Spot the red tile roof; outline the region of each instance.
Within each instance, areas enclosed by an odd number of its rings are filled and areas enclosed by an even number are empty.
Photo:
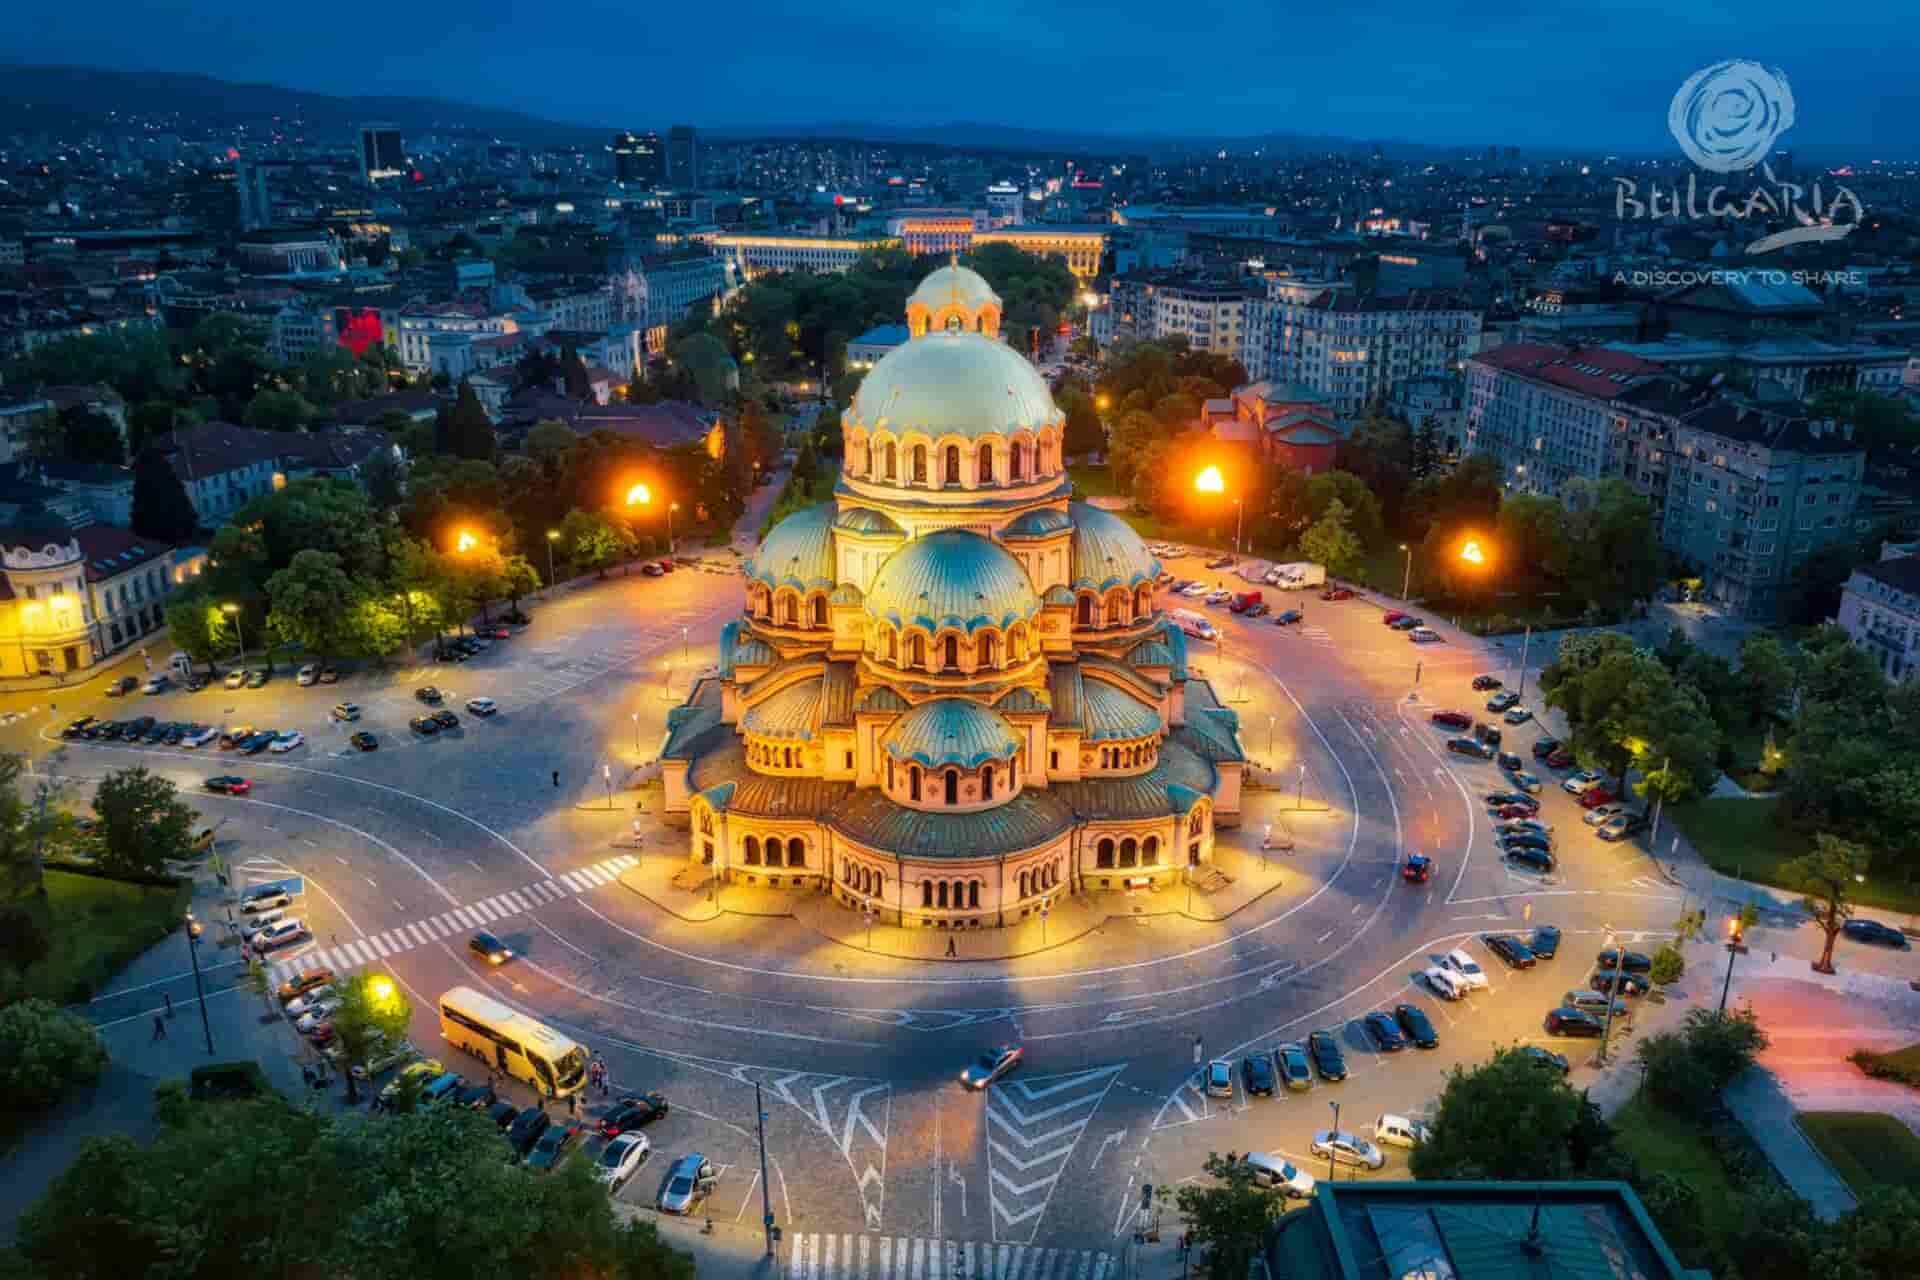
[[[1565,347],[1548,344],[1514,343],[1491,348],[1472,357],[1474,363],[1541,381],[1584,395],[1607,399],[1620,395],[1644,379],[1665,374],[1664,367],[1629,354],[1601,346]]]
[[[73,531],[86,563],[86,575],[89,581],[98,582],[110,579],[133,568],[167,556],[173,548],[166,543],[136,535],[129,530],[110,526],[92,525]]]

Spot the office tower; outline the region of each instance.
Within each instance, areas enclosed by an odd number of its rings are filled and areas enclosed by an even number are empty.
[[[691,125],[674,125],[670,130],[667,142],[667,177],[669,185],[678,188],[696,188],[700,185],[701,173],[697,130]]]
[[[613,140],[614,174],[616,181],[644,186],[658,186],[665,178],[665,153],[660,137],[651,131],[639,135],[629,131],[617,134]]]
[[[398,127],[392,124],[376,123],[363,126],[361,130],[361,154],[363,178],[369,185],[404,174],[407,167]]]
[[[261,164],[242,161],[236,165],[236,185],[239,204],[239,223],[241,231],[252,231],[270,227],[273,220],[267,167]]]

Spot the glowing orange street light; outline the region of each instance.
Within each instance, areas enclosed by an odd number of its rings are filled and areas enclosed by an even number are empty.
[[[630,488],[626,495],[625,501],[627,506],[642,505],[647,505],[651,503],[651,493],[649,487],[645,484],[636,484]]]
[[[1478,540],[1470,539],[1460,548],[1459,557],[1463,562],[1477,566],[1483,565],[1486,558]]]
[[[478,544],[478,540],[471,532],[463,530],[457,536],[455,546],[456,552],[465,553],[475,548]]]
[[[1195,487],[1198,492],[1207,493],[1223,493],[1225,488],[1224,477],[1218,467],[1210,465],[1200,472],[1195,478]]]

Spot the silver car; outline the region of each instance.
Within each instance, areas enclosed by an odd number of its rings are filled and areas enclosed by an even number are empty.
[[[1002,1045],[987,1051],[963,1069],[959,1076],[960,1082],[969,1089],[983,1089],[1018,1065],[1023,1056],[1023,1050],[1016,1046]]]
[[[1353,1134],[1342,1131],[1317,1131],[1310,1144],[1310,1150],[1315,1156],[1330,1157],[1336,1164],[1349,1164],[1375,1170],[1380,1169],[1385,1163],[1384,1153],[1370,1142]]]
[[[692,1212],[698,1201],[709,1194],[718,1175],[712,1164],[701,1153],[692,1153],[678,1159],[671,1168],[658,1197],[657,1206],[662,1212],[684,1215]]]

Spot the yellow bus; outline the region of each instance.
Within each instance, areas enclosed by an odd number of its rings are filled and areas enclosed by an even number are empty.
[[[586,1051],[581,1045],[489,996],[464,986],[455,986],[439,997],[440,1030],[448,1043],[485,1061],[492,1069],[529,1083],[544,1097],[560,1098],[579,1092],[585,1084],[588,1064]]]

